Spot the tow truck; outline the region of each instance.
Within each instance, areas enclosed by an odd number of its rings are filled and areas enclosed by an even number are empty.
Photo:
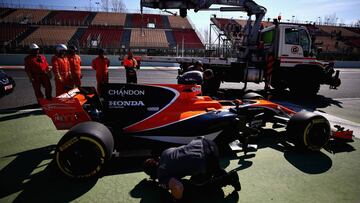
[[[291,93],[298,96],[314,96],[318,93],[321,84],[327,84],[332,89],[336,89],[341,83],[339,76],[339,70],[334,71],[334,63],[316,60],[315,52],[311,36],[305,26],[285,23],[280,23],[279,19],[274,19],[274,25],[264,29],[261,29],[262,20],[267,11],[264,7],[259,5],[252,0],[176,0],[172,1],[164,0],[141,0],[141,13],[144,7],[163,9],[180,9],[180,16],[186,17],[188,9],[194,9],[195,12],[203,10],[237,11],[246,12],[249,17],[243,31],[242,43],[234,43],[236,58],[190,57],[169,57],[147,56],[141,57],[141,61],[180,63],[180,74],[183,68],[199,60],[203,62],[205,69],[212,69],[218,81],[218,89],[221,82],[243,82],[246,90],[248,81],[256,83],[265,82],[265,89],[286,90],[284,89],[289,88]],[[217,10],[209,7],[214,4],[223,5],[227,5],[227,7],[221,7]],[[251,20],[254,14],[256,20]]]

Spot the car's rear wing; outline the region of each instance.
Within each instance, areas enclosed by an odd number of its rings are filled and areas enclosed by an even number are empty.
[[[46,115],[50,117],[58,130],[69,129],[79,123],[91,120],[90,116],[85,112],[82,106],[86,101],[85,95],[81,94],[79,89],[76,88],[72,90],[57,97],[52,98],[52,100],[43,99],[39,99],[39,102]]]

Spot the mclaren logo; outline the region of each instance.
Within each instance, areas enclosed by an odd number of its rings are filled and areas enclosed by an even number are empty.
[[[113,89],[109,90],[108,89],[108,94],[111,95],[115,95],[124,97],[127,96],[144,96],[145,94],[145,90],[128,89],[125,89],[125,86],[120,89],[116,90]]]
[[[146,105],[142,102],[144,101],[109,101],[109,108],[117,108],[134,107],[142,107]]]

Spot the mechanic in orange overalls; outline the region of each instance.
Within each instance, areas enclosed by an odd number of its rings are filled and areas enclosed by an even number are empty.
[[[45,89],[45,93],[46,99],[51,100],[52,96],[52,88],[50,80],[50,70],[49,65],[45,57],[44,56],[39,54],[39,49],[40,49],[38,45],[33,43],[34,44],[30,44],[30,53],[25,59],[25,70],[33,86],[36,98],[44,98],[44,96],[41,90],[42,85]]]
[[[108,68],[110,65],[110,61],[105,55],[105,50],[103,49],[99,49],[98,55],[99,56],[92,60],[92,68],[96,71],[97,89],[98,93],[101,94],[101,85],[109,82],[108,69]]]
[[[126,72],[126,83],[137,83],[137,74],[135,69],[137,68],[137,62],[133,57],[133,56],[132,52],[128,52],[127,57],[126,55],[123,61],[123,64],[125,68]]]
[[[56,89],[56,96],[60,95],[66,92],[72,88],[73,88],[73,84],[72,79],[70,68],[70,64],[66,55],[67,50],[67,46],[63,44],[60,44],[56,46],[56,53],[57,54],[52,57],[52,64],[55,81]]]
[[[70,47],[69,45],[69,53],[67,57],[69,61],[71,74],[73,80],[74,86],[79,87],[81,86],[81,77],[82,79],[81,70],[81,60],[80,56],[75,52],[77,52],[77,48],[75,46],[71,45]]]

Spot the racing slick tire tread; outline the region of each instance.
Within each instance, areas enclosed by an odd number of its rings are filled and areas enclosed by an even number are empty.
[[[287,140],[293,143],[297,149],[303,150],[314,151],[318,151],[326,145],[330,138],[331,129],[328,120],[324,117],[311,112],[305,111],[301,111],[296,114],[292,117],[290,119],[288,123],[286,132],[287,134]]]
[[[114,140],[112,134],[108,128],[102,124],[97,122],[90,121],[88,122],[80,123],[69,130],[60,140],[57,146],[55,154],[55,162],[59,170],[66,176],[71,178],[82,179],[96,178],[103,170],[106,164],[110,160],[114,147]]]

